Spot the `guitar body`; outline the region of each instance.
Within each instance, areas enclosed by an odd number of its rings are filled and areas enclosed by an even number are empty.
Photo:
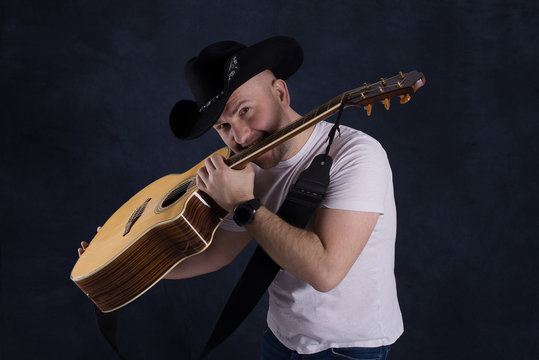
[[[210,244],[217,228],[228,213],[194,185],[194,181],[197,171],[205,165],[204,160],[184,174],[173,174],[160,178],[137,193],[111,216],[92,240],[73,268],[71,278],[90,299],[104,312],[113,311],[129,303],[148,290],[180,262],[205,250]],[[215,153],[228,157],[228,148],[223,148]]]

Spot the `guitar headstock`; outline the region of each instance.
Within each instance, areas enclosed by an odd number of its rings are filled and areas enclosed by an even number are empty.
[[[403,104],[410,100],[410,94],[415,92],[425,84],[425,78],[423,74],[415,70],[407,73],[398,72],[400,73],[390,78],[382,78],[378,81],[370,84],[365,83],[362,87],[344,93],[344,106],[362,106],[370,117],[372,109],[372,104],[378,102],[383,103],[386,110],[389,110],[390,102],[390,98],[400,97],[400,103]]]

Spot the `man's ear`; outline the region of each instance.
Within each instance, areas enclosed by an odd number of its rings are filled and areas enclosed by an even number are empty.
[[[290,105],[290,95],[285,81],[281,79],[274,79],[272,83],[272,88],[276,96],[281,104],[286,106],[287,107],[291,106]]]

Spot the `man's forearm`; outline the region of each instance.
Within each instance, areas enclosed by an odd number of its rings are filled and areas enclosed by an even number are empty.
[[[203,251],[202,253],[195,255],[184,260],[171,270],[163,279],[182,279],[189,278],[201,275],[215,271],[221,268],[225,264],[221,264],[214,262],[216,261],[211,261],[209,254]]]
[[[253,238],[257,241],[273,260],[283,268],[308,283],[316,289],[322,291],[327,291],[327,285],[325,283],[328,278],[327,270],[324,266],[325,262],[326,250],[321,240],[315,233],[298,228],[289,224],[273,213],[266,208],[262,206],[257,212],[253,222],[245,227]]]
[[[236,233],[218,229],[215,233],[211,243],[205,251],[186,259],[180,263],[165,276],[166,279],[182,279],[197,276],[218,270],[227,265],[244,249],[251,239],[247,232],[242,232]]]

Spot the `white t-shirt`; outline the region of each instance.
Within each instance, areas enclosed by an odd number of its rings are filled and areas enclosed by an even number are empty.
[[[355,263],[340,284],[329,292],[321,293],[285,270],[279,272],[269,288],[269,308],[267,318],[269,328],[285,346],[302,354],[310,354],[334,347],[375,347],[394,343],[403,331],[403,323],[397,297],[394,273],[394,254],[396,230],[396,215],[391,171],[385,151],[376,140],[360,131],[340,125],[341,134],[336,134],[330,152],[333,162],[330,172],[330,183],[325,197],[320,206],[335,209],[376,212],[381,214],[370,238]],[[317,124],[308,141],[296,155],[270,169],[262,169],[255,165],[255,195],[270,211],[277,212],[292,185],[304,169],[309,166],[315,156],[325,152],[327,136],[333,124],[324,121]],[[229,216],[222,224],[222,228],[232,231],[242,231]]]

